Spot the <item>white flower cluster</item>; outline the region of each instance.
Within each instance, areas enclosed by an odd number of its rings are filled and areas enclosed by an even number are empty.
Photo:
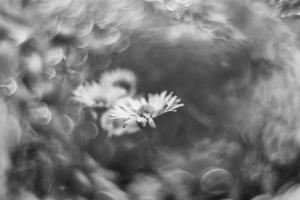
[[[178,108],[183,106],[180,99],[171,93],[167,94],[166,90],[159,94],[149,94],[148,98],[142,97],[135,98],[137,81],[135,74],[129,70],[121,69],[114,70],[103,73],[98,82],[86,83],[83,84],[73,91],[74,98],[73,99],[86,107],[93,108],[99,107],[108,109],[101,117],[101,127],[108,132],[108,136],[119,136],[125,133],[134,133],[138,131],[138,126],[146,127],[148,125],[152,128],[157,128],[154,119],[163,114],[169,112],[176,112]]]
[[[137,125],[129,126],[124,129],[122,124],[119,120],[115,120],[109,117],[109,113],[113,105],[118,101],[122,101],[122,99],[132,97],[136,92],[136,84],[137,80],[135,74],[129,70],[123,69],[115,69],[115,70],[104,72],[98,81],[89,83],[84,83],[76,88],[73,92],[73,100],[79,103],[85,107],[92,108],[101,108],[106,109],[106,112],[102,113],[100,121],[102,129],[106,130],[109,137],[114,136],[118,136],[122,135],[126,133],[134,133],[139,130]]]

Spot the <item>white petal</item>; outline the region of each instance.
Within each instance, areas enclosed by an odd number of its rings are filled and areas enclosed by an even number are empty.
[[[148,124],[149,124],[151,128],[156,128],[156,125],[153,119],[151,118],[149,119],[148,120]]]

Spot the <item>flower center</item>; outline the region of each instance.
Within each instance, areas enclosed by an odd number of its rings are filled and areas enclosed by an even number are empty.
[[[132,85],[125,80],[121,80],[117,81],[112,85],[120,87],[124,89],[129,92],[130,91],[132,90]]]
[[[147,105],[145,105],[141,107],[138,112],[139,115],[144,117],[147,118],[151,118],[152,115],[155,111],[154,107]]]

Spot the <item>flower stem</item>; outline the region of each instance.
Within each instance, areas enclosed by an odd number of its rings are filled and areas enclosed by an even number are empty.
[[[145,147],[147,148],[147,152],[148,152],[150,157],[151,159],[154,155],[155,157],[155,145],[154,140],[155,130],[150,127],[147,126],[145,127],[140,124],[138,124],[141,130],[143,135],[144,135]]]

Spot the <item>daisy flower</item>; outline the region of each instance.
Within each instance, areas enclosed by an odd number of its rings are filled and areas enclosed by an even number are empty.
[[[125,69],[121,69],[120,68],[110,71],[104,72],[100,78],[100,83],[104,85],[111,86],[115,86],[123,88],[128,91],[128,93],[132,95],[135,94],[136,90],[136,86],[137,82],[136,76],[132,71]]]
[[[78,102],[88,107],[108,107],[112,105],[115,101],[128,95],[128,93],[124,88],[105,85],[95,82],[91,82],[93,83],[86,83],[81,85],[76,89],[73,92],[74,97],[73,99]]]
[[[110,116],[110,114],[111,110],[109,110],[102,114],[101,119],[101,127],[108,133],[108,137],[116,136],[120,136],[126,134],[131,134],[135,133],[139,131],[139,128],[137,124],[130,124],[124,128],[123,125],[123,121],[119,119],[112,119]]]
[[[113,105],[115,101],[125,97],[134,95],[136,91],[136,77],[134,73],[129,70],[123,69],[118,69],[110,71],[103,73],[98,82],[86,83],[81,85],[73,91],[74,99],[75,101],[79,102],[88,107],[109,107]]]
[[[147,99],[143,97],[138,99],[134,99],[130,98],[125,102],[115,105],[112,110],[110,116],[114,119],[122,120],[125,128],[128,124],[135,123],[144,127],[148,125],[153,128],[156,128],[156,123],[155,125],[154,119],[163,114],[169,112],[176,112],[178,108],[184,106],[179,98],[171,93],[167,94],[164,90],[161,94],[149,94]]]

